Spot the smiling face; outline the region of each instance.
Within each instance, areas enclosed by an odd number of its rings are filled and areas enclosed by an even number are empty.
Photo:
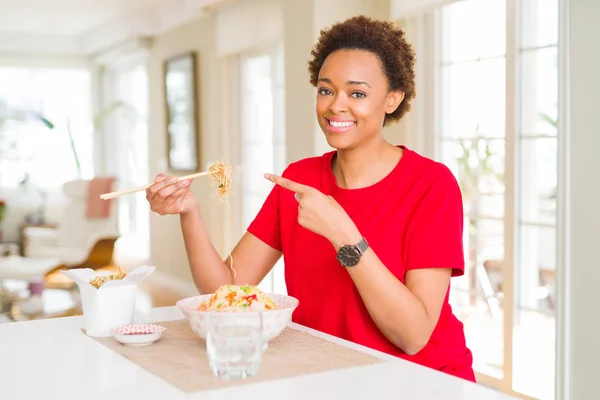
[[[317,94],[316,111],[319,124],[330,146],[337,149],[352,149],[363,143],[381,139],[381,132],[386,113],[391,113],[396,109],[402,100],[403,96],[402,92],[390,92],[388,82],[377,56],[369,51],[361,50],[338,50],[328,55],[319,72],[319,77],[317,85]]]

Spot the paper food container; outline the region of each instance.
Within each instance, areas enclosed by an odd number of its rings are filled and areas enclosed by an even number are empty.
[[[128,273],[126,277],[121,280],[109,280],[97,289],[88,282],[95,276],[110,275],[110,272],[96,272],[91,269],[60,270],[62,273],[78,284],[80,291],[86,334],[95,337],[112,337],[117,326],[132,324],[138,284],[155,270],[155,266],[141,266]]]

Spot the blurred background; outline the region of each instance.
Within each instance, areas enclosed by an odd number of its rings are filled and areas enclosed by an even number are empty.
[[[216,201],[208,179],[198,178],[191,187],[204,211],[205,221],[216,247],[225,258],[253,218],[272,186],[261,177],[264,172],[280,173],[289,162],[330,151],[314,118],[315,89],[308,83],[307,60],[321,28],[358,14],[393,20],[404,29],[417,54],[417,95],[411,112],[400,123],[385,129],[386,138],[448,164],[460,183],[464,200],[466,275],[453,280],[451,299],[456,314],[463,321],[480,383],[524,398],[555,399],[558,257],[568,238],[558,227],[560,212],[557,201],[567,194],[558,169],[563,144],[558,122],[565,97],[558,92],[564,46],[559,43],[561,20],[558,0],[300,0],[0,0],[0,323],[80,314],[77,288],[55,271],[61,268],[129,269],[149,263],[158,269],[142,286],[137,304],[139,312],[195,294],[177,217],[151,214],[143,192],[106,202],[97,200],[98,194],[145,184],[159,174],[183,175],[205,169],[212,161],[229,160],[234,166],[234,194],[228,199],[232,214]],[[260,285],[267,291],[286,293],[282,261]]]

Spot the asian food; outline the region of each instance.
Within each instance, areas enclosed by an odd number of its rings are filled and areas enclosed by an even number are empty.
[[[119,272],[108,275],[97,276],[91,279],[90,279],[89,283],[94,287],[97,289],[99,288],[105,283],[110,280],[121,280],[126,277],[126,274],[122,271],[120,267],[119,268]]]
[[[277,305],[256,286],[248,285],[223,285],[206,301],[202,302],[198,308],[199,311],[239,312],[258,311],[265,311],[277,309]]]
[[[230,163],[222,161],[219,161],[212,163],[208,170],[211,174],[213,186],[220,202],[226,202],[226,195],[230,194],[232,190],[232,167]]]
[[[213,188],[216,192],[218,200],[221,204],[226,203],[228,210],[228,222],[229,228],[231,231],[231,212],[228,201],[227,196],[232,193],[233,175],[231,163],[224,161],[216,161],[211,164],[208,170],[211,175]],[[229,257],[231,261],[229,267],[232,272],[234,278],[236,277],[237,273],[233,266],[233,257],[230,253],[228,257]]]

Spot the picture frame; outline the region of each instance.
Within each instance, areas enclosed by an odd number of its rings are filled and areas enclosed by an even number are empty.
[[[200,159],[197,92],[197,56],[195,52],[189,52],[164,60],[164,76],[167,146],[167,157],[169,170],[175,172],[197,172],[200,167]]]

